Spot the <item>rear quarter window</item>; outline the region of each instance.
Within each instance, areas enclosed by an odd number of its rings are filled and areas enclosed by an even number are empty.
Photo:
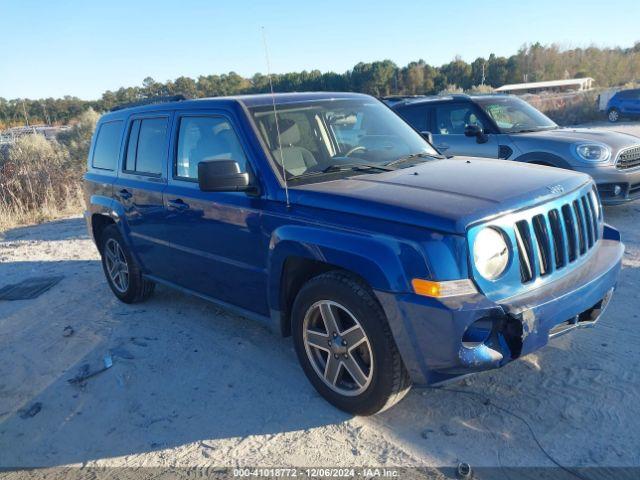
[[[123,121],[112,121],[101,124],[97,132],[92,161],[91,165],[95,168],[107,170],[115,170],[118,162],[122,132]]]
[[[428,131],[429,129],[427,120],[428,112],[427,108],[419,106],[417,107],[410,107],[402,109],[398,111],[401,117],[415,129],[421,132]]]

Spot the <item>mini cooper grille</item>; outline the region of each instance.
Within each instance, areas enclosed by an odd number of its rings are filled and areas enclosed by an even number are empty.
[[[532,281],[539,277],[544,277],[557,270],[562,269],[587,253],[597,243],[599,232],[599,219],[593,203],[594,198],[591,194],[587,193],[568,203],[559,208],[554,208],[543,214],[536,215],[530,219],[516,222],[514,230],[517,243],[517,250],[520,262],[520,269],[521,281],[525,283]]]
[[[621,170],[631,169],[633,168],[640,167],[640,146],[638,146],[624,151],[619,154],[617,162],[616,167]]]

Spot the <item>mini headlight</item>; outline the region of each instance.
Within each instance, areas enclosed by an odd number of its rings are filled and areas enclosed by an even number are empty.
[[[575,147],[576,155],[583,160],[594,162],[601,162],[609,160],[611,154],[611,150],[608,146],[601,144],[580,144]]]
[[[498,230],[494,228],[488,227],[480,231],[477,235],[474,241],[473,250],[474,263],[477,270],[483,277],[489,280],[495,280],[503,273],[507,266],[509,258],[509,250],[504,235]]]

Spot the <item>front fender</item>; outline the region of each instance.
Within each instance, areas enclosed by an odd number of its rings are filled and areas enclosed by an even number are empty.
[[[277,228],[272,234],[269,249],[268,271],[269,301],[273,308],[279,305],[279,289],[284,265],[287,258],[300,257],[325,263],[355,273],[364,279],[373,289],[394,292],[408,292],[410,284],[402,261],[413,261],[414,267],[417,260],[421,260],[425,276],[427,267],[416,251],[389,237],[344,231],[338,231],[308,226],[288,226]]]

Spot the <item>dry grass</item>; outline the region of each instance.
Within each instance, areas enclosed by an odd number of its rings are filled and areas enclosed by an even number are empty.
[[[25,203],[18,199],[10,204],[0,201],[0,232],[19,226],[41,223],[62,217],[80,213],[84,207],[84,203],[80,184],[75,184],[64,187],[65,191],[63,198],[58,198],[52,189],[48,189],[42,197],[42,201],[37,208],[27,208]]]
[[[0,153],[0,231],[20,225],[37,223],[80,212],[83,208],[83,198],[81,184],[91,137],[98,115],[90,110],[82,114],[70,130],[59,136],[58,141],[49,141],[39,135],[31,135],[20,138]]]
[[[0,231],[14,226],[40,222],[81,211],[82,201],[80,183],[83,170],[70,158],[68,150],[62,145],[56,142],[51,142],[39,135],[30,135],[18,139],[5,153],[0,164]]]

